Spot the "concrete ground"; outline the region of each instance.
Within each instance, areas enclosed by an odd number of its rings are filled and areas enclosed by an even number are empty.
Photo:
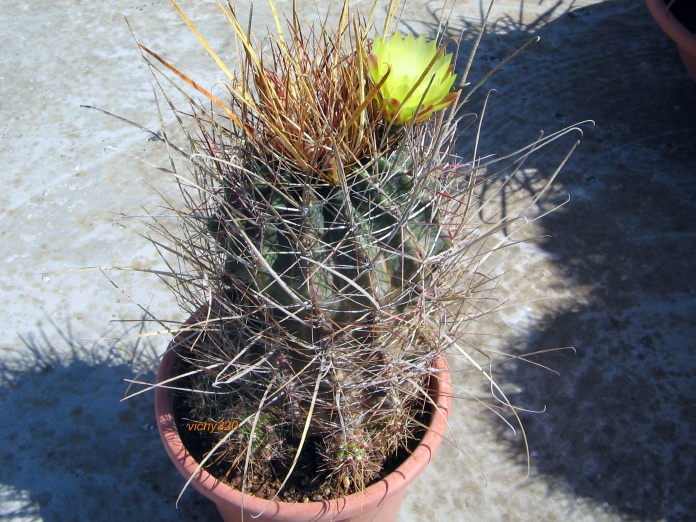
[[[576,348],[531,357],[557,373],[511,358],[498,360],[493,371],[514,404],[544,413],[520,413],[531,451],[529,478],[522,437],[468,394],[487,399],[480,379],[460,356],[451,360],[463,399],[456,402],[451,427],[461,450],[446,444],[428,469],[409,490],[400,521],[696,520],[695,370],[696,269],[696,87],[683,70],[676,50],[639,0],[499,1],[490,19],[497,22],[483,39],[470,77],[474,82],[535,34],[542,39],[491,79],[471,104],[478,111],[488,90],[493,89],[484,121],[480,154],[503,154],[534,140],[542,129],[548,133],[587,119],[582,140],[539,212],[570,199],[565,205],[530,228],[540,239],[511,248],[498,270],[507,272],[498,294],[509,299],[499,312],[470,331],[472,345],[516,355],[569,345]],[[140,41],[196,69],[214,73],[214,67],[164,0],[106,0],[101,2],[4,0],[0,13],[0,168],[4,189],[0,193],[0,299],[6,334],[0,344],[0,521],[119,520],[218,520],[214,507],[193,490],[188,491],[175,508],[175,499],[184,482],[167,459],[155,428],[151,393],[119,403],[137,370],[150,380],[167,338],[135,336],[157,326],[142,323],[143,313],[134,302],[161,317],[181,320],[182,314],[156,279],[128,271],[77,270],[92,267],[154,267],[160,263],[153,249],[132,230],[143,230],[120,216],[155,212],[159,201],[151,186],[168,192],[172,185],[163,173],[114,149],[166,166],[166,151],[143,131],[80,105],[93,105],[159,131],[151,79],[124,21],[125,14]],[[543,152],[491,201],[490,212],[503,212],[541,186],[573,137]],[[231,49],[231,40],[213,2],[187,1],[181,3],[220,49]],[[434,34],[438,3],[409,2],[403,16],[415,32]],[[451,19],[451,31],[475,27],[480,20],[480,0],[459,0]],[[264,1],[254,9],[260,26],[270,21]],[[313,2],[300,2],[306,21],[312,18]],[[471,150],[471,132],[462,136],[462,154]],[[291,3],[278,1],[281,12]]]

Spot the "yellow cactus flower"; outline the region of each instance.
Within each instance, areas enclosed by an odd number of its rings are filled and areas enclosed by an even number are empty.
[[[379,83],[388,73],[389,75],[380,89],[380,97],[385,116],[389,121],[403,126],[413,121],[424,121],[437,111],[448,107],[456,99],[456,92],[450,92],[456,78],[451,53],[445,54],[439,51],[435,41],[428,42],[423,36],[416,38],[411,34],[403,38],[399,32],[387,40],[376,37],[373,43],[372,51],[368,58],[369,73],[374,82]],[[428,68],[435,58],[433,65]]]

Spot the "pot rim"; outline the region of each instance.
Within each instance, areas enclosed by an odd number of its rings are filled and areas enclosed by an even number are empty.
[[[434,457],[448,429],[449,412],[452,399],[449,367],[445,359],[440,355],[435,362],[437,376],[434,387],[437,408],[432,416],[428,431],[410,456],[396,469],[387,476],[359,492],[338,499],[301,503],[294,503],[277,500],[271,501],[256,497],[249,493],[244,494],[219,480],[203,469],[199,470],[191,483],[199,492],[217,504],[229,504],[243,507],[244,512],[253,516],[262,512],[266,516],[289,517],[306,516],[308,520],[328,515],[346,515],[347,510],[357,508],[357,513],[373,509],[389,496],[398,495],[420,474]],[[169,456],[181,474],[188,479],[196,472],[198,464],[185,448],[176,428],[169,398],[170,389],[158,385],[155,389],[155,406],[158,427],[162,441]],[[157,376],[158,383],[169,378],[176,359],[177,336],[169,345],[162,359]]]
[[[648,7],[652,15],[658,24],[670,38],[676,42],[679,47],[691,54],[696,56],[696,35],[692,34],[668,9],[663,0],[645,0]]]

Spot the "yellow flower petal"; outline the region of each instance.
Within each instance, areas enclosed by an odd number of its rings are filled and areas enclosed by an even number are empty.
[[[404,125],[414,121],[422,121],[430,117],[433,113],[450,105],[456,97],[450,91],[457,76],[453,72],[452,53],[445,54],[438,49],[435,41],[428,42],[423,36],[416,38],[411,34],[403,38],[399,32],[387,40],[376,37],[373,43],[372,52],[368,58],[368,69],[372,80],[376,83],[387,77],[380,89],[380,102],[386,118],[393,123]]]

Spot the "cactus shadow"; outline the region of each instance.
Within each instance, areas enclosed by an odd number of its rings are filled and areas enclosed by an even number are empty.
[[[64,325],[51,324],[29,334],[21,335],[15,344],[6,350],[0,363],[0,416],[3,420],[0,439],[0,520],[26,521],[101,520],[214,520],[219,517],[214,505],[191,488],[175,507],[176,498],[185,481],[169,461],[161,445],[155,422],[152,396],[147,394],[120,402],[126,391],[124,378],[142,373],[140,379],[152,382],[157,363],[157,354],[153,344],[129,337],[139,331],[141,324],[119,333],[114,340],[89,341],[76,339],[69,322]]]
[[[572,196],[568,203],[541,221],[537,255],[550,272],[560,274],[561,299],[520,305],[521,315],[534,318],[531,324],[511,322],[503,325],[514,332],[504,349],[513,355],[564,346],[575,346],[577,354],[550,353],[534,359],[558,371],[558,376],[521,361],[507,361],[497,373],[517,406],[547,410],[542,414],[521,414],[531,448],[532,480],[544,480],[552,490],[566,491],[618,516],[648,520],[684,520],[696,517],[696,498],[693,494],[696,464],[695,422],[692,411],[696,403],[696,289],[693,273],[696,245],[695,181],[696,89],[682,66],[674,44],[659,30],[643,2],[615,0],[558,12],[528,25],[510,18],[499,21],[483,39],[471,74],[472,82],[535,34],[542,39],[492,78],[471,104],[478,107],[492,88],[480,148],[481,152],[513,150],[533,138],[539,129],[555,129],[590,117],[596,121],[561,174],[557,185]],[[490,416],[509,458],[525,467],[527,456],[519,438],[510,442],[502,422]],[[538,285],[546,284],[540,271],[514,276],[521,295],[533,295]],[[519,181],[516,191],[533,191],[534,183]],[[500,212],[516,194],[511,192],[498,201]],[[533,175],[548,177],[544,164]],[[477,25],[462,19],[458,23],[465,29]],[[470,153],[470,144],[461,144],[463,155]],[[559,1],[554,9],[566,9]]]

